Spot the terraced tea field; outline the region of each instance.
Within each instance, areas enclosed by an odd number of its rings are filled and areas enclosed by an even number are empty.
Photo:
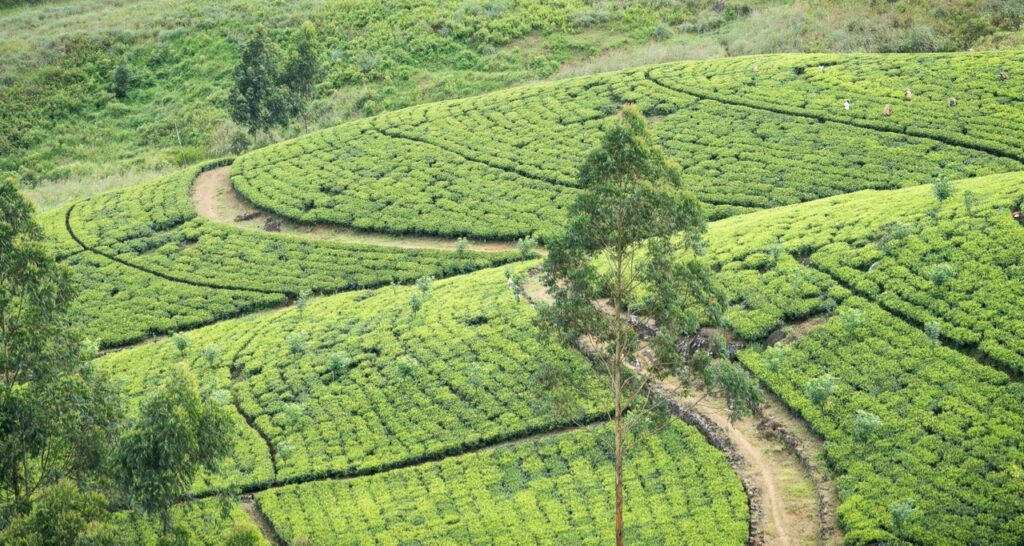
[[[1024,540],[1024,386],[1024,318],[1024,227],[1014,216],[1024,201],[1024,77],[1021,53],[1001,52],[930,55],[784,55],[669,64],[527,86],[467,99],[417,106],[344,124],[228,159],[199,165],[140,186],[87,199],[39,216],[54,251],[73,271],[82,292],[73,310],[86,334],[112,350],[96,361],[116,378],[130,411],[176,362],[187,361],[205,390],[234,411],[237,451],[218,473],[200,478],[173,517],[212,545],[230,525],[257,513],[268,539],[288,544],[607,543],[611,535],[611,458],[602,441],[611,404],[585,357],[540,335],[532,306],[509,291],[505,273],[525,275],[540,264],[536,254],[511,249],[519,237],[554,238],[578,189],[576,167],[623,104],[636,103],[710,217],[706,256],[728,298],[725,332],[740,349],[735,357],[824,441],[822,456],[835,485],[843,541],[852,544],[1017,544]],[[763,525],[733,463],[693,427],[666,413],[662,430],[646,439],[627,464],[627,540],[644,544],[743,544]],[[199,215],[190,194],[197,175],[229,165],[233,191],[266,218],[368,234],[365,242],[322,239],[301,232],[277,233]],[[542,371],[553,367],[567,371],[580,391],[569,408],[559,407]],[[151,541],[155,522],[124,516],[121,525],[140,542]],[[486,252],[450,242],[458,236],[506,242]],[[421,237],[415,248],[372,243],[383,237]],[[168,335],[176,331],[187,341],[181,350]]]

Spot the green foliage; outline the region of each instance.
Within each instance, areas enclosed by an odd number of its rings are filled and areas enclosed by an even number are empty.
[[[657,79],[673,79],[688,89],[701,94],[726,97],[731,102],[889,131],[929,137],[944,142],[969,146],[1020,160],[1019,133],[1024,127],[1024,119],[1011,103],[994,97],[1020,95],[1024,78],[1000,79],[1003,66],[1020,63],[1021,53],[991,51],[927,56],[903,55],[870,56],[812,55],[778,55],[762,58],[739,57],[707,63],[683,63],[655,68],[650,74]],[[889,116],[881,115],[884,104],[903,102]],[[914,91],[913,102],[903,101],[903,93],[908,87]],[[951,96],[958,99],[958,106],[952,109],[948,103]],[[843,103],[848,100],[854,106],[845,111]],[[947,177],[935,177],[939,180],[952,180]]]
[[[612,504],[606,493],[613,476],[610,458],[600,439],[590,431],[574,432],[460,456],[437,462],[350,480],[326,480],[271,489],[256,495],[264,511],[289,544],[304,534],[309,544],[328,545],[385,541],[404,543],[441,543],[479,544],[500,537],[514,544],[606,544],[612,541]],[[632,455],[625,485],[635,499],[626,512],[628,542],[636,544],[738,544],[746,541],[749,520],[746,495],[722,454],[710,446],[696,430],[673,419],[662,432],[647,436]],[[611,432],[607,426],[597,430],[602,436]],[[365,506],[375,506],[369,516]]]
[[[185,365],[173,368],[158,390],[143,402],[138,416],[121,438],[116,457],[116,469],[120,486],[134,505],[148,512],[162,514],[165,535],[170,529],[170,507],[190,489],[197,473],[202,469],[212,469],[233,450],[232,422],[224,409],[200,395],[196,378]]]
[[[247,127],[250,133],[254,135],[268,130],[273,126],[283,123],[287,118],[288,105],[286,92],[282,87],[277,47],[268,39],[267,30],[263,25],[256,25],[243,50],[240,61],[234,72],[234,85],[229,96],[229,111],[233,120]]]
[[[861,410],[857,410],[854,418],[852,430],[855,438],[860,441],[869,441],[875,433],[882,425],[881,418],[873,413]]]
[[[806,395],[811,402],[817,405],[822,405],[834,392],[837,380],[834,376],[828,375],[823,375],[811,379],[806,383],[805,388]]]
[[[156,334],[169,333],[283,303],[302,294],[325,293],[386,285],[396,282],[409,283],[425,275],[446,276],[513,261],[520,256],[513,251],[488,253],[409,249],[313,240],[233,228],[198,218],[188,196],[192,181],[201,171],[223,164],[220,160],[184,170],[149,183],[76,203],[73,208],[50,212],[42,217],[48,235],[57,238],[52,247],[65,257],[74,272],[82,294],[73,305],[74,314],[88,335],[98,337],[104,347],[130,343]],[[68,234],[65,219],[76,237],[95,252],[81,252],[82,247]]]
[[[32,208],[18,192],[10,180],[0,182],[0,517],[26,509],[37,489],[67,477],[86,484],[104,475],[102,463],[107,454],[111,432],[117,418],[117,401],[105,376],[94,372],[87,360],[93,356],[90,346],[83,343],[72,325],[68,309],[73,293],[68,270],[57,263],[43,241],[43,232],[32,216]]]
[[[188,337],[179,332],[173,333],[172,339],[176,349],[178,350],[180,355],[184,357],[184,355],[189,343]]]
[[[250,523],[237,523],[224,535],[223,546],[258,546],[263,545],[264,541],[259,529],[254,525]]]
[[[114,527],[110,525],[107,499],[98,492],[83,492],[72,480],[64,479],[39,490],[29,512],[15,517],[0,530],[0,543],[10,546],[74,546],[78,545],[99,546],[113,546],[119,543]]]
[[[906,132],[851,125],[846,118],[824,120],[726,103],[690,76],[689,62],[644,70],[623,71],[518,88],[462,100],[418,106],[344,124],[291,141],[282,142],[241,156],[234,165],[231,178],[238,191],[259,206],[298,221],[331,223],[354,228],[399,233],[514,239],[532,235],[545,242],[567,222],[566,211],[578,191],[577,162],[602,138],[606,119],[630,102],[658,122],[658,144],[681,168],[680,181],[707,205],[708,217],[715,219],[763,208],[791,204],[863,189],[887,189],[1024,169],[1014,154],[949,139],[924,128]],[[734,75],[732,59],[697,63],[709,72],[728,71],[721,79],[746,81],[749,71]],[[956,76],[951,68],[928,73],[927,85],[938,86]],[[882,56],[849,56],[847,62],[880,65]],[[787,89],[787,80],[769,82],[772,89]],[[942,57],[952,63],[968,55],[958,54]],[[812,62],[820,57],[785,57]],[[1007,60],[1011,54],[1001,53],[995,59]],[[738,85],[735,96],[747,90]]]
[[[192,350],[185,356],[202,383],[214,391],[230,389],[242,409],[276,447],[277,479],[286,480],[365,473],[464,451],[471,448],[600,418],[609,412],[597,380],[581,356],[552,342],[540,340],[532,309],[509,298],[502,270],[490,269],[434,283],[420,310],[414,315],[407,306],[411,296],[422,292],[414,286],[390,287],[311,300],[302,318],[292,309],[227,321],[188,333],[195,347],[216,344],[224,348],[223,357],[212,364]],[[153,390],[158,379],[182,359],[171,339],[165,339],[106,355],[96,362],[117,377],[127,398],[140,399]],[[236,456],[227,459],[219,472],[195,484],[194,491],[273,482],[266,442],[238,417]],[[574,407],[564,413],[552,413],[550,400],[557,392],[532,380],[537,370],[558,363],[566,365],[574,379]],[[300,330],[305,335],[305,351],[291,353],[286,339]],[[408,376],[399,371],[400,363],[406,363]],[[514,266],[516,274],[529,266]]]
[[[306,112],[310,100],[315,96],[316,88],[322,77],[325,53],[315,25],[309,21],[305,21],[292,35],[289,49],[281,77],[283,83],[291,93],[289,107],[291,115],[301,115],[306,125]]]
[[[124,99],[135,82],[135,78],[128,66],[122,62],[118,64],[112,75],[112,86],[114,94],[118,99]]]
[[[1024,438],[1024,390],[1006,375],[948,348],[935,347],[925,334],[867,301],[854,297],[842,305],[864,311],[866,333],[859,339],[849,339],[836,319],[810,331],[807,336],[785,347],[785,373],[767,373],[765,360],[752,351],[740,351],[740,360],[826,439],[826,458],[839,477],[841,503],[838,511],[846,530],[846,541],[853,544],[903,540],[918,543],[968,543],[1011,544],[1019,541],[1020,531],[1015,521],[1020,514],[1014,503],[1024,490],[1015,475],[1023,462],[1016,447]],[[823,377],[832,377],[832,393],[826,404],[818,405],[804,386]],[[963,504],[956,492],[971,491],[976,516],[966,518],[956,513]],[[912,498],[914,518],[898,515],[906,509],[890,509]],[[864,441],[867,429],[874,429],[873,441]]]
[[[517,244],[517,250],[519,251],[521,258],[528,259],[536,257],[535,251],[538,244],[533,235],[518,239]]]
[[[933,183],[932,189],[934,194],[939,201],[944,201],[951,197],[954,191],[954,187],[951,181],[945,179],[941,179]]]
[[[310,129],[420,103],[474,95],[552,76],[562,64],[645,43],[656,22],[673,25],[692,18],[694,9],[637,0],[622,2],[573,0],[557,4],[536,0],[484,4],[454,0],[411,2],[407,0],[336,0],[254,5],[250,0],[229,0],[213,3],[185,0],[148,6],[103,3],[78,6],[49,3],[0,13],[0,75],[5,83],[0,88],[0,172],[13,171],[30,184],[40,180],[87,180],[131,170],[169,168],[174,155],[181,146],[197,150],[199,160],[230,152],[233,142],[243,133],[230,120],[228,104],[234,75],[245,41],[258,23],[270,25],[268,40],[284,48],[309,19],[330,51],[324,66],[324,79],[309,106]],[[138,79],[125,100],[116,100],[110,87],[111,73],[123,62]],[[281,136],[295,135],[301,127],[281,128]]]

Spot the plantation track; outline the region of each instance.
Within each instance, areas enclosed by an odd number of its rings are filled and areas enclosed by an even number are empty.
[[[362,231],[330,224],[306,224],[298,223],[257,207],[235,190],[230,181],[230,165],[201,172],[193,183],[189,197],[199,216],[218,223],[242,229],[263,231],[267,221],[274,220],[280,225],[282,233],[311,240],[340,242],[409,249],[456,250],[458,241],[450,238],[415,235],[400,236],[368,231]],[[481,252],[503,252],[516,250],[515,242],[499,241],[466,240],[466,250]]]
[[[690,89],[685,89],[670,85],[660,80],[652,74],[652,69],[643,70],[643,76],[649,81],[669,91],[695,96],[701,99],[714,101],[731,106],[748,108],[783,115],[810,119],[823,123],[830,122],[885,133],[892,133],[897,132],[868,123],[854,121],[833,116],[823,115],[786,108],[769,106],[748,100],[724,98],[718,95]],[[948,145],[977,151],[989,154],[993,156],[1024,162],[1024,154],[1012,154],[996,148],[953,139],[943,139],[927,132],[904,126],[898,133]]]
[[[755,521],[753,506],[751,510],[751,544],[757,536],[763,541],[756,543],[774,546],[793,546],[810,543],[839,544],[842,540],[834,509],[837,496],[835,485],[829,477],[815,472],[809,467],[822,458],[822,444],[807,424],[787,410],[778,399],[770,399],[757,416],[734,421],[730,419],[728,405],[724,399],[708,396],[698,389],[688,393],[672,381],[655,381],[650,384],[651,391],[680,404],[685,411],[693,412],[725,435],[726,449],[732,468],[743,479],[751,504],[758,503],[763,514]],[[537,302],[550,302],[550,296],[534,274],[524,290],[532,306]],[[800,446],[791,446],[776,438],[770,438],[758,431],[768,422],[783,429],[792,438],[801,438]],[[720,449],[721,438],[716,436],[715,431],[697,426],[709,442]],[[802,457],[795,452],[796,447],[813,452]],[[645,353],[642,349],[637,356],[638,363],[645,360]],[[808,500],[807,491],[814,492]],[[642,373],[642,366],[634,371]]]

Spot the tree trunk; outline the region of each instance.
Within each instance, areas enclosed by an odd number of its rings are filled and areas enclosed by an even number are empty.
[[[624,521],[623,517],[624,503],[623,478],[623,431],[621,397],[621,381],[615,380],[615,417],[614,421],[615,435],[615,459],[614,463],[615,479],[615,534],[616,546],[624,546]],[[621,372],[616,364],[615,376],[619,376]]]
[[[624,524],[623,457],[624,431],[622,397],[622,365],[625,349],[623,326],[619,320],[613,321],[615,332],[615,343],[613,355],[612,370],[615,412],[614,419],[614,440],[615,502],[615,534],[616,546],[624,546]],[[618,313],[623,301],[623,271],[624,259],[621,242],[623,238],[620,219],[617,229],[618,243],[615,256],[616,266],[615,291],[613,297],[613,313]]]

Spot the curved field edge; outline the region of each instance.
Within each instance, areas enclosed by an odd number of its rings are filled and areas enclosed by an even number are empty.
[[[611,535],[612,506],[607,494],[613,482],[609,454],[604,442],[608,427],[597,430],[581,430],[507,447],[449,458],[439,462],[353,480],[318,482],[272,489],[256,494],[261,507],[278,532],[288,541],[304,535],[317,543],[339,544],[353,536],[360,540],[438,541],[451,540],[473,543],[488,540],[511,544],[542,542],[590,544],[605,543]],[[628,538],[645,543],[700,544],[743,544],[748,538],[748,502],[739,481],[720,452],[711,447],[696,430],[675,420],[662,433],[646,438],[630,458],[625,487],[631,498],[626,514]],[[324,512],[311,513],[304,506],[323,506]]]
[[[1024,200],[1024,173],[1013,173],[957,182],[948,199],[938,200],[930,187],[854,194],[712,222],[709,231],[710,257],[731,300],[726,320],[740,338],[775,345],[767,350],[755,342],[739,359],[825,438],[827,462],[836,473],[841,503],[838,511],[850,544],[903,540],[918,543],[963,542],[1010,544],[1021,541],[1024,509],[1018,501],[1021,482],[1015,475],[1024,438],[1019,432],[1024,414],[1024,388],[1019,381],[1021,319],[1012,310],[1024,291],[1024,228],[1013,216]],[[805,332],[796,326],[811,318],[821,324]]]
[[[652,118],[660,144],[683,168],[684,183],[708,204],[713,219],[868,188],[883,189],[1022,169],[1019,158],[973,141],[951,140],[936,131],[908,131],[912,121],[902,125],[873,126],[842,117],[834,119],[811,113],[784,111],[759,104],[734,103],[722,94],[711,95],[676,73],[692,65],[714,67],[717,61],[676,63],[540,84],[470,98],[410,108],[344,124],[242,155],[232,166],[232,185],[259,207],[299,221],[328,223],[391,233],[459,235],[513,238],[533,233],[545,238],[558,228],[574,191],[577,164],[600,137],[605,120],[628,102],[636,103]],[[887,56],[851,55],[843,58],[854,64],[860,59],[883,65]],[[932,74],[934,87],[949,73]],[[770,81],[762,85],[787,85]]]
[[[198,217],[189,199],[190,184],[202,172],[225,165],[229,159],[199,165],[139,186],[107,193],[38,216],[58,258],[66,262],[77,275],[80,294],[74,305],[86,335],[97,338],[103,348],[125,346],[154,336],[185,330],[255,311],[286,304],[303,292],[325,294],[397,283],[408,284],[423,276],[444,277],[518,260],[522,256],[514,251],[488,252],[388,248],[362,244],[309,240],[294,236],[258,232],[214,224]]]

